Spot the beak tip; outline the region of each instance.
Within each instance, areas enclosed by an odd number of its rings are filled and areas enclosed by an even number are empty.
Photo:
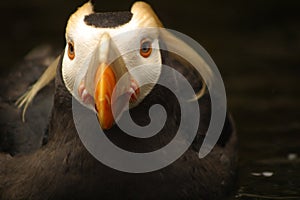
[[[100,119],[99,121],[100,126],[103,130],[107,130],[111,128],[111,126],[104,123],[103,122],[101,123]]]

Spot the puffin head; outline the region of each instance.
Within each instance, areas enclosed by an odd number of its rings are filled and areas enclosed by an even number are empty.
[[[92,110],[97,114],[98,120],[102,129],[110,129],[126,109],[136,107],[149,94],[158,82],[162,72],[163,62],[162,50],[166,50],[172,52],[176,52],[192,65],[187,65],[183,64],[182,67],[192,67],[193,70],[187,69],[191,74],[196,68],[203,81],[203,86],[200,92],[194,97],[190,97],[194,100],[199,99],[204,93],[206,86],[210,87],[214,77],[211,68],[197,51],[191,46],[183,40],[179,38],[169,30],[165,29],[157,16],[148,4],[141,2],[134,3],[130,12],[112,12],[96,13],[94,11],[92,2],[88,2],[81,7],[69,18],[66,29],[66,45],[62,61],[62,76],[65,86],[75,99],[88,108]]]
[[[66,29],[66,45],[62,62],[62,75],[65,86],[75,99],[82,104],[97,113],[98,120],[102,129],[108,129],[112,127],[114,123],[114,116],[111,110],[115,109],[120,116],[125,103],[129,101],[129,108],[133,107],[137,105],[147,96],[159,79],[161,72],[162,62],[159,44],[159,33],[153,29],[146,29],[150,27],[162,27],[161,23],[149,5],[143,2],[136,2],[132,7],[130,12],[118,12],[94,13],[92,2],[88,2],[78,9],[69,19]],[[140,65],[148,66],[145,70],[147,78],[151,84],[140,87],[141,79],[141,75],[130,73],[132,69]],[[122,80],[119,89],[115,90],[116,85],[121,78]]]

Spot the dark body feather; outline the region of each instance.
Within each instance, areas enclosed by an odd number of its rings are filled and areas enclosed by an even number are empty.
[[[199,100],[201,112],[201,120],[197,136],[193,144],[183,156],[168,167],[151,173],[135,174],[120,172],[110,168],[97,161],[85,148],[77,135],[72,116],[72,97],[63,84],[60,65],[58,69],[55,84],[54,104],[49,125],[49,142],[34,153],[12,157],[5,155],[0,156],[1,167],[0,172],[0,199],[221,199],[229,193],[234,185],[237,158],[236,151],[236,135],[231,119],[227,118],[221,137],[211,153],[203,159],[198,158],[198,150],[205,136],[205,131],[209,123],[210,113],[210,102],[208,93]],[[131,110],[131,116],[136,123],[142,125],[149,123],[148,112],[150,106],[158,103],[164,106],[168,114],[167,122],[161,132],[149,139],[136,139],[125,134],[116,126],[106,132],[107,136],[116,144],[127,150],[138,152],[150,151],[162,147],[172,139],[177,130],[180,113],[176,101],[170,91],[157,85],[140,105]],[[184,74],[195,88],[201,87],[199,79],[193,72],[189,71],[179,62],[170,55],[163,53],[163,63],[175,68]],[[170,74],[169,81],[175,82]]]
[[[54,89],[54,83],[51,83],[42,90],[36,97],[26,113],[26,123],[23,123],[21,119],[21,114],[22,110],[17,108],[14,104],[17,100],[24,92],[31,85],[40,77],[43,72],[55,57],[59,55],[59,52],[54,47],[47,45],[42,45],[32,50],[25,58],[23,62],[19,63],[16,67],[11,70],[9,74],[0,78],[1,81],[0,88],[1,93],[0,98],[0,152],[5,152],[14,155],[21,153],[28,153],[39,149],[47,139],[47,134],[43,134],[47,131],[48,123],[53,103]]]

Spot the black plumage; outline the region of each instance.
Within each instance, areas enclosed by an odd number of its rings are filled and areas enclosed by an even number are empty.
[[[61,61],[57,71],[55,83],[54,101],[48,126],[49,136],[47,144],[32,153],[12,157],[6,154],[0,154],[0,199],[222,199],[233,189],[237,157],[236,144],[236,134],[231,118],[227,117],[221,137],[211,153],[203,159],[198,158],[198,150],[205,136],[205,131],[209,123],[210,113],[210,103],[209,94],[205,94],[199,101],[201,112],[200,128],[193,144],[183,156],[168,167],[151,173],[135,174],[120,172],[110,168],[97,161],[85,148],[77,135],[72,116],[72,96],[67,90],[62,80],[61,67]],[[135,139],[125,134],[116,126],[106,132],[107,136],[116,144],[125,149],[137,152],[149,151],[159,148],[169,142],[176,132],[180,115],[177,102],[173,95],[166,88],[156,85],[149,95],[136,107],[131,110],[132,119],[138,124],[143,125],[149,123],[148,111],[150,106],[158,103],[163,105],[167,111],[168,117],[166,124],[160,133],[150,139]],[[201,88],[201,82],[198,76],[187,68],[172,55],[162,51],[163,63],[172,67],[184,74],[195,89]],[[1,130],[10,124],[2,124]],[[168,81],[174,82],[171,74]]]
[[[91,26],[105,28],[111,28],[123,25],[127,23],[131,20],[132,16],[132,13],[128,11],[120,11],[118,12],[110,12],[94,13],[86,16],[84,20],[86,24]]]

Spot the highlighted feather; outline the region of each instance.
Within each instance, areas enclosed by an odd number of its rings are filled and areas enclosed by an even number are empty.
[[[213,71],[203,58],[197,51],[183,40],[177,37],[176,35],[179,34],[180,37],[179,33],[175,32],[173,33],[166,29],[161,31],[160,36],[161,37],[163,41],[167,41],[166,44],[168,51],[172,52],[177,53],[182,56],[182,55],[186,55],[184,57],[187,61],[191,63],[192,67],[194,67],[195,67],[200,74],[202,78],[202,85],[203,85],[202,89],[198,92],[196,94],[191,100],[197,100],[202,97],[205,93],[206,87],[207,85],[209,87],[213,81],[214,77]],[[185,66],[187,67],[191,67],[190,65]],[[179,46],[180,48],[177,47]]]
[[[56,73],[56,69],[60,59],[60,56],[55,59],[55,60],[45,71],[35,84],[30,87],[16,102],[15,104],[19,109],[23,107],[22,115],[22,119],[24,123],[25,121],[25,117],[26,111],[28,107],[33,100],[37,93],[43,88],[51,82],[55,77]]]
[[[131,11],[133,14],[133,20],[136,20],[140,27],[161,27],[162,29],[163,25],[153,10],[149,4],[139,1],[141,2],[138,2],[134,3],[131,9]]]

